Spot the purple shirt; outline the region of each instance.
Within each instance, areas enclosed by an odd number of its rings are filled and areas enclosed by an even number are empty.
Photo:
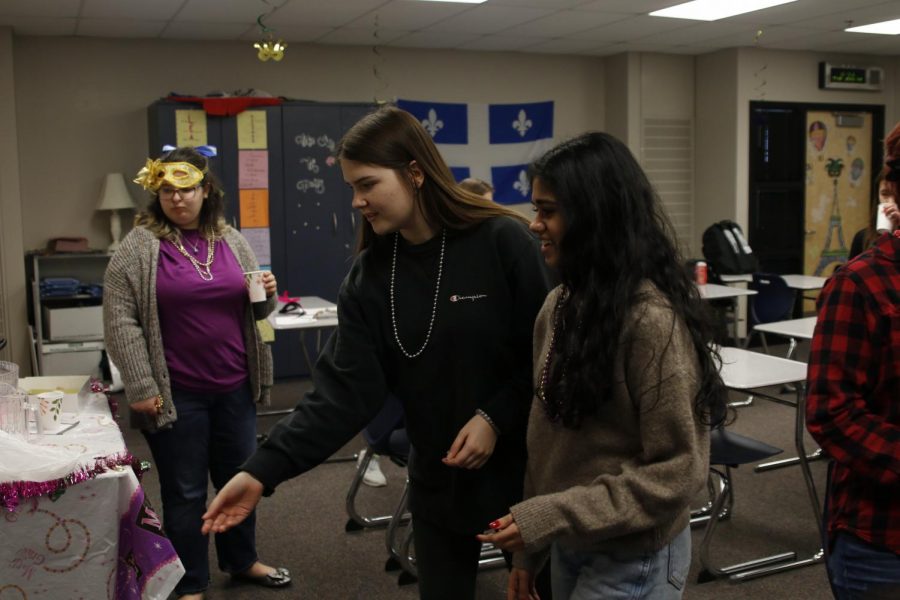
[[[157,276],[157,300],[165,358],[173,387],[192,392],[224,392],[238,389],[249,377],[242,325],[249,298],[241,267],[228,245],[222,240],[215,242],[215,254],[211,270],[214,278],[210,281],[203,280],[191,262],[169,241],[161,239]],[[207,243],[195,229],[182,231],[184,248],[199,261],[206,262]]]

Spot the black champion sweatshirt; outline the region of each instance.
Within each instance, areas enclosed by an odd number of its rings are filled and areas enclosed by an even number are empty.
[[[532,395],[531,349],[534,320],[550,287],[537,241],[524,224],[508,217],[495,217],[465,230],[448,230],[433,332],[422,354],[412,359],[402,355],[394,336],[390,306],[390,285],[394,235],[386,235],[358,256],[341,287],[338,303],[339,325],[319,357],[312,376],[314,385],[291,413],[272,428],[267,440],[242,468],[264,483],[268,494],[276,485],[321,463],[365,427],[378,412],[389,392],[402,400],[412,451],[409,468],[411,485],[410,508],[414,513],[465,535],[482,531],[489,521],[508,512],[509,507],[521,498],[525,458],[525,431]],[[416,353],[424,342],[432,312],[441,245],[441,233],[427,242],[414,246],[399,238],[395,280],[395,309],[399,338],[407,352]],[[441,462],[460,429],[474,416],[477,407],[489,415],[501,432],[493,455],[479,471],[447,467]]]

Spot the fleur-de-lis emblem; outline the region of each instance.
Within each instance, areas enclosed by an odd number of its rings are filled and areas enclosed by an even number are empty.
[[[530,184],[525,170],[520,170],[517,181],[512,186],[515,190],[519,191],[523,197],[527,197],[530,193]]]
[[[443,121],[437,118],[437,113],[433,108],[428,111],[428,118],[421,122],[423,126],[433,138],[444,126]]]
[[[517,120],[512,122],[512,127],[517,130],[521,137],[524,137],[528,131],[533,125],[532,120],[528,119],[526,113],[524,109],[519,111]]]

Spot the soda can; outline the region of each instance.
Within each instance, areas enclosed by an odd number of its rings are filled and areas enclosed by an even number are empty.
[[[697,285],[707,285],[707,276],[708,274],[707,263],[703,261],[699,261],[695,263],[694,272],[695,281]]]

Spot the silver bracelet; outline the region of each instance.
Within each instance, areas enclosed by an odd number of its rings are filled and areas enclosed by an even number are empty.
[[[486,412],[479,408],[477,408],[475,412],[479,416],[483,418],[490,426],[498,436],[502,433],[500,430],[491,418]]]

